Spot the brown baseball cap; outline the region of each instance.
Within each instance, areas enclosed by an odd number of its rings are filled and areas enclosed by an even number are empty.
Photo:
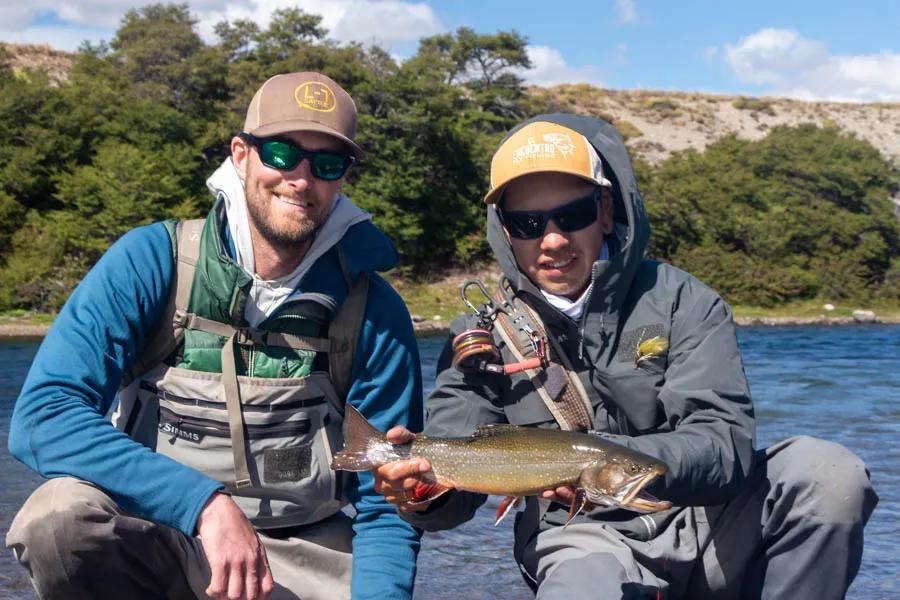
[[[255,136],[264,137],[296,131],[318,131],[337,138],[346,144],[357,158],[361,158],[364,151],[353,141],[356,131],[357,111],[354,102],[348,93],[328,76],[314,72],[299,72],[277,75],[270,78],[257,90],[249,105],[243,130]]]

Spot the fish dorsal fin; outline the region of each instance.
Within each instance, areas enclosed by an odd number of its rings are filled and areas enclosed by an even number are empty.
[[[491,424],[477,427],[472,435],[472,436],[477,438],[490,437],[506,434],[514,433],[522,429],[521,427],[515,425],[505,424]]]

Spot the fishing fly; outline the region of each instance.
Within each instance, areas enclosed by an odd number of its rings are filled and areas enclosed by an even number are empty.
[[[636,349],[634,359],[634,368],[636,369],[642,365],[643,363],[659,356],[666,352],[668,348],[668,339],[661,336],[656,336],[639,342]]]

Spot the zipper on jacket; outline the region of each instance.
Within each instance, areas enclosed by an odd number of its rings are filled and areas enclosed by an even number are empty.
[[[270,413],[278,411],[289,410],[323,405],[327,402],[324,396],[320,396],[311,398],[289,402],[277,405],[266,404],[260,405],[254,405],[246,404],[242,405],[242,411],[246,413]],[[183,405],[214,409],[223,411],[227,410],[226,403],[201,399],[189,398],[176,395],[166,391],[160,391],[155,387],[148,384],[146,389],[155,393],[159,399]]]
[[[215,420],[197,417],[191,417],[180,415],[164,407],[160,407],[160,423],[168,423],[180,431],[185,426],[204,435],[223,438],[231,438],[229,424]],[[311,428],[310,419],[300,419],[298,420],[265,425],[257,424],[245,424],[248,439],[263,439],[275,437],[286,437],[308,433]],[[177,434],[173,436],[173,440],[179,438]]]
[[[596,261],[591,269],[591,281],[587,292],[587,296],[585,300],[584,310],[581,317],[578,332],[579,330],[578,354],[579,360],[583,361],[584,331],[591,301],[596,277]],[[602,314],[601,316],[601,328],[602,326]]]

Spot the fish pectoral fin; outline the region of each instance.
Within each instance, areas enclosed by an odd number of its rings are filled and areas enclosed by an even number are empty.
[[[581,512],[587,503],[587,496],[583,488],[577,488],[575,497],[569,509],[567,521],[564,526],[564,528]]]
[[[497,526],[506,516],[509,512],[520,505],[521,501],[521,496],[506,496],[501,502],[496,512],[496,519],[494,525]]]
[[[415,488],[411,499],[406,503],[413,506],[428,503],[432,501],[451,490],[452,488],[436,483],[418,483]]]

